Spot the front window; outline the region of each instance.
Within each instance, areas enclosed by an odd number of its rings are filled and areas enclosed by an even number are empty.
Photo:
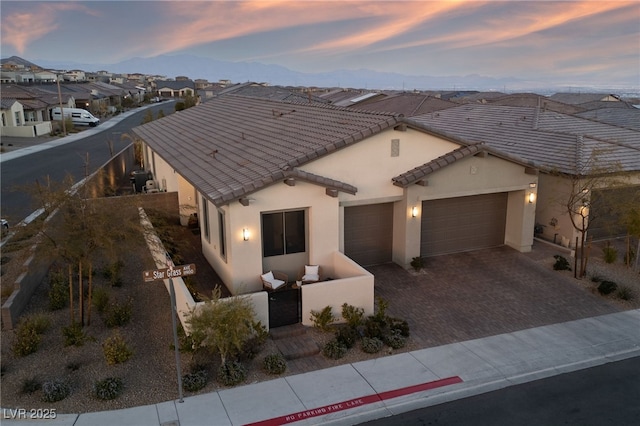
[[[202,210],[203,232],[204,236],[207,241],[210,241],[209,221],[208,212],[208,204],[206,199],[203,195],[202,200]]]
[[[305,225],[305,214],[304,210],[291,211],[272,213],[267,213],[262,215],[262,230],[263,252],[265,257],[305,252],[306,248]]]

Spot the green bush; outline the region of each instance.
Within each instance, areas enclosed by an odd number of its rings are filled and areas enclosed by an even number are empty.
[[[402,337],[410,337],[410,329],[408,324],[406,320],[403,320],[398,318],[388,317],[388,322],[390,331],[399,333]]]
[[[323,354],[327,357],[331,359],[339,359],[345,356],[348,350],[348,349],[344,344],[340,342],[336,339],[333,339],[325,344],[323,350]]]
[[[600,283],[600,284],[597,289],[599,293],[603,295],[607,295],[613,292],[617,289],[617,284],[614,282],[605,280]]]
[[[624,286],[620,286],[617,291],[616,295],[619,299],[627,301],[630,301],[635,299],[635,295],[633,291],[630,287]]]
[[[361,341],[361,350],[366,353],[376,353],[381,350],[383,346],[383,341],[378,338],[372,338],[364,336]]]
[[[194,392],[198,391],[202,389],[206,386],[208,380],[207,373],[205,369],[202,369],[183,375],[182,380],[183,389],[190,392]]]
[[[103,270],[103,277],[108,280],[112,287],[121,287],[123,283],[121,275],[121,271],[124,266],[124,262],[118,260],[107,265]]]
[[[105,324],[110,328],[123,326],[129,323],[131,319],[133,306],[132,300],[128,300],[127,302],[119,303],[115,303],[109,306],[109,307],[105,314]]]
[[[383,342],[388,346],[394,349],[400,349],[406,345],[406,340],[399,332],[395,331],[388,334],[384,335]]]
[[[121,378],[113,377],[109,377],[104,379],[96,381],[93,387],[93,393],[96,398],[103,400],[112,400],[118,397],[122,392],[124,388],[124,383]]]
[[[49,300],[49,308],[53,311],[61,309],[67,305],[69,298],[69,287],[64,275],[60,272],[56,272],[51,274],[49,281],[49,286],[50,286],[48,294]]]
[[[101,287],[94,287],[92,294],[92,302],[96,309],[99,314],[104,314],[107,310],[109,306],[110,297],[109,292],[105,289]]]
[[[603,251],[603,258],[605,262],[606,263],[611,264],[616,262],[618,253],[616,248],[612,247],[609,244],[602,249]]]
[[[559,255],[554,255],[554,259],[556,260],[553,266],[554,271],[555,270],[566,270],[571,271],[571,267],[568,260],[564,257]]]
[[[313,323],[313,326],[323,331],[328,331],[331,329],[331,325],[336,321],[335,317],[333,315],[331,306],[327,306],[321,310],[323,311],[317,311],[311,310],[311,316],[310,318]]]
[[[57,402],[62,400],[71,394],[71,389],[69,385],[66,381],[59,379],[55,379],[53,380],[44,382],[42,385],[42,389],[43,393],[42,400],[45,402]]]
[[[103,344],[103,352],[108,365],[112,365],[125,362],[133,356],[133,351],[128,345],[124,338],[117,331],[107,338]]]
[[[80,323],[73,323],[72,325],[68,326],[62,328],[62,333],[64,337],[64,346],[83,346],[87,338],[87,336]]]
[[[233,386],[240,383],[246,379],[247,374],[247,370],[240,362],[236,361],[227,361],[220,366],[218,370],[217,377],[218,382],[226,386]]]
[[[267,355],[264,359],[263,364],[263,368],[266,373],[273,375],[277,375],[281,374],[285,372],[287,366],[285,358],[279,353]]]
[[[12,347],[13,355],[20,357],[28,355],[37,351],[41,338],[41,334],[43,334],[49,326],[49,318],[41,314],[34,314],[24,317],[18,324],[15,331],[15,340]]]
[[[355,307],[346,303],[342,304],[342,316],[345,320],[347,325],[354,328],[358,327],[362,323],[362,319],[364,314],[364,309],[362,308]]]
[[[339,327],[335,335],[337,341],[343,344],[348,348],[352,348],[355,344],[359,336],[356,329],[347,325]]]
[[[252,321],[252,327],[254,331],[253,335],[247,339],[244,343],[240,354],[243,358],[251,360],[257,356],[261,350],[269,335],[267,328],[259,321]]]
[[[41,389],[42,388],[42,384],[40,380],[36,377],[31,377],[23,380],[22,386],[21,391],[22,389],[22,393],[29,394],[33,393]]]
[[[387,324],[385,318],[380,318],[376,316],[369,316],[365,322],[364,327],[364,336],[371,338],[377,338],[382,339],[383,335],[387,333]]]

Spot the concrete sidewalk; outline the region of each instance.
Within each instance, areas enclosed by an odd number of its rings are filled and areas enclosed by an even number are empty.
[[[415,351],[306,373],[185,398],[183,402],[173,401],[121,410],[73,415],[58,415],[56,419],[38,422],[13,420],[15,413],[5,409],[2,414],[2,425],[39,424],[73,426],[129,425],[141,426],[234,425],[323,424],[350,425],[467,397],[526,382],[620,360],[640,356],[640,309],[556,324]]]

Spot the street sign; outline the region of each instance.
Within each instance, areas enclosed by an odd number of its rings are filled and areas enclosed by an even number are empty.
[[[175,266],[172,268],[168,267],[154,270],[143,271],[143,279],[145,283],[172,278],[176,278],[193,275],[196,273],[196,264],[189,264],[187,265],[183,265]]]

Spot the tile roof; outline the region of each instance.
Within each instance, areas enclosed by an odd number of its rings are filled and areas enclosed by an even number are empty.
[[[536,167],[568,174],[581,174],[590,172],[580,167],[593,163],[589,160],[596,157],[599,167],[620,168],[624,171],[640,171],[640,132],[550,111],[542,111],[536,108],[499,106],[470,104],[408,119],[436,132],[451,135],[467,143],[483,143],[494,149],[521,159],[526,162],[532,162]]]
[[[593,120],[617,126],[640,131],[640,109],[632,108],[627,109],[615,108],[605,108],[603,109],[599,109],[582,112],[583,113],[574,114],[579,117]]]
[[[355,105],[349,108],[369,111],[388,112],[398,113],[408,117],[427,113],[457,106],[454,102],[443,100],[427,94],[406,92],[389,95],[388,97],[361,105]]]
[[[306,163],[371,136],[397,124],[400,118],[390,114],[358,112],[326,105],[287,102],[225,94],[202,104],[134,128],[133,133],[148,144],[154,151],[215,204],[219,206],[240,198],[271,184],[289,177],[295,177],[354,194],[357,189],[351,185],[304,172],[298,168]]]

